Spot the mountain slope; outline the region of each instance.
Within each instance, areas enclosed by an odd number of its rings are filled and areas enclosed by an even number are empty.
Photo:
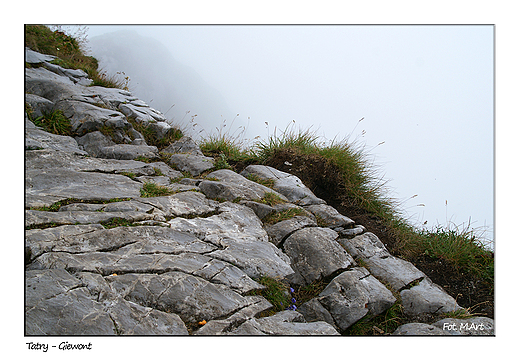
[[[152,38],[144,37],[133,31],[122,30],[90,38],[89,44],[93,54],[99,61],[101,68],[110,74],[125,72],[119,75],[130,77],[129,88],[137,96],[146,101],[154,108],[166,114],[167,118],[175,123],[186,123],[195,113],[197,123],[207,131],[219,125],[223,118],[230,118],[232,114],[228,107],[224,98],[218,91],[207,84],[192,68],[177,61],[167,48],[160,42]]]

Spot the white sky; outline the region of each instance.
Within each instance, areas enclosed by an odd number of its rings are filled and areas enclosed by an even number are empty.
[[[358,138],[370,149],[395,198],[403,201],[403,207],[414,222],[428,222],[428,226],[450,222],[467,225],[471,218],[471,228],[486,226],[492,232],[493,216],[493,26],[330,26],[193,26],[89,26],[89,37],[130,27],[145,36],[153,37],[168,47],[175,59],[192,67],[207,82],[224,96],[233,114],[240,114],[234,126],[247,125],[246,138],[265,137],[276,128],[283,129],[293,120],[303,129],[311,128],[327,139]],[[364,117],[357,127],[358,120]]]

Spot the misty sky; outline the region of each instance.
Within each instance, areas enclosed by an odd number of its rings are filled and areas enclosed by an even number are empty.
[[[176,60],[190,66],[212,87],[221,93],[233,114],[223,116],[229,122],[238,114],[233,127],[246,126],[245,138],[266,137],[276,129],[283,129],[294,120],[297,128],[311,128],[327,140],[345,138],[358,139],[374,157],[395,198],[403,201],[403,207],[412,221],[430,226],[450,221],[458,225],[467,224],[470,218],[472,227],[487,226],[489,231],[485,236],[490,240],[493,222],[493,26],[191,26],[89,26],[89,37],[122,29],[134,29],[141,35],[156,38],[168,48]]]

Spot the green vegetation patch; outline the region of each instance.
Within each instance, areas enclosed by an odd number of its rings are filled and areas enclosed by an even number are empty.
[[[52,55],[58,57],[51,63],[70,69],[80,69],[86,72],[93,81],[92,85],[96,85],[111,88],[116,88],[125,89],[125,81],[98,71],[98,60],[91,56],[86,56],[82,48],[86,40],[79,37],[74,37],[66,34],[58,28],[54,31],[44,25],[25,25],[25,38],[24,45],[33,50],[45,54]]]
[[[258,202],[271,206],[273,206],[277,204],[286,203],[286,201],[281,198],[277,193],[271,192],[266,192],[264,195]]]
[[[150,122],[141,122],[131,118],[132,117],[127,117],[128,120],[132,125],[135,130],[142,134],[147,144],[151,146],[156,146],[160,150],[161,150],[167,147],[172,143],[182,138],[184,135],[181,129],[177,127],[170,128],[164,136],[160,137],[156,129],[152,127]]]
[[[105,229],[109,229],[119,227],[125,227],[132,226],[133,222],[130,221],[124,218],[118,217],[116,217],[101,223],[101,224]]]
[[[266,288],[252,291],[251,294],[256,295],[261,295],[270,302],[273,306],[272,308],[261,313],[259,317],[269,316],[275,313],[289,308],[296,309],[296,299],[292,296],[293,289],[283,279],[269,277],[264,275],[255,280]]]
[[[37,207],[32,207],[29,209],[34,210],[42,211],[57,212],[63,206],[76,203],[99,204],[105,204],[117,202],[128,201],[132,198],[115,198],[107,200],[85,200],[73,198],[68,198],[63,200],[56,202],[49,206]]]
[[[144,183],[143,188],[141,188],[140,193],[142,198],[152,197],[165,196],[169,195],[174,194],[174,191],[173,191],[168,188],[167,187],[158,185],[152,182],[146,182],[148,183]]]
[[[270,214],[265,217],[262,221],[265,225],[269,225],[274,224],[280,222],[284,220],[290,219],[296,216],[304,216],[306,215],[305,211],[299,208],[290,208],[279,212],[275,212]]]
[[[57,110],[50,112],[43,112],[43,115],[35,119],[31,119],[33,123],[37,126],[42,128],[47,132],[59,135],[70,136],[72,135],[72,127],[69,119],[65,116],[61,110]]]

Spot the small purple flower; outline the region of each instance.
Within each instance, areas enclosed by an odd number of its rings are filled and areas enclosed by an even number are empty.
[[[291,286],[290,289],[289,289],[291,293],[295,293],[293,292],[295,291]]]
[[[294,305],[292,305],[289,307],[287,308],[290,310],[296,310],[297,309],[296,305],[292,304]]]
[[[296,299],[294,298],[292,298],[291,301],[293,304],[296,303]]]

